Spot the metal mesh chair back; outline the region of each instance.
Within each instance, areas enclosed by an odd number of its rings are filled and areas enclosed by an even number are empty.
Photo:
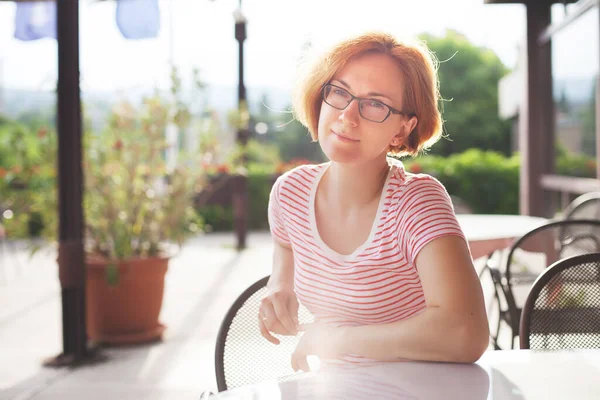
[[[600,192],[592,192],[580,196],[573,201],[563,212],[565,219],[593,219],[600,220]]]
[[[600,220],[562,220],[548,223],[529,232],[515,241],[508,251],[498,252],[497,267],[490,269],[496,290],[497,300],[500,305],[499,320],[492,338],[499,349],[497,342],[502,320],[507,323],[512,335],[511,348],[513,348],[514,339],[518,336],[521,311],[531,287],[536,278],[547,268],[555,262],[569,257],[596,252],[600,252]]]
[[[564,259],[555,263],[544,272],[535,282],[523,308],[520,324],[520,343],[522,349],[541,349],[546,350],[561,349],[600,348],[600,253],[593,253]]]
[[[507,257],[503,273],[505,277],[505,285],[522,300],[518,305],[522,306],[532,283],[547,267],[560,260],[579,255],[600,252],[600,220],[562,220],[546,224],[531,231],[519,239],[512,245]],[[524,286],[521,294],[514,291],[520,286]]]
[[[230,308],[221,325],[217,339],[215,355],[215,364],[218,390],[222,391],[267,380],[285,380],[296,374],[291,367],[291,356],[301,336],[288,336],[276,335],[281,344],[276,345],[269,342],[261,336],[258,321],[260,303],[267,291],[266,286],[269,276],[261,279],[252,285],[241,294]],[[304,306],[300,305],[298,313],[298,322],[302,324],[311,323],[314,319],[310,313]]]

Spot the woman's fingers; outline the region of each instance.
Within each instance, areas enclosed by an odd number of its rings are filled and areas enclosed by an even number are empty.
[[[273,296],[273,298],[267,297],[262,300],[259,314],[266,328],[271,332],[284,335],[295,335],[297,332],[296,325],[292,317],[287,309],[284,305],[285,303],[281,297],[277,296]]]
[[[264,299],[260,309],[259,314],[267,330],[274,333],[283,334],[289,334],[286,329],[281,323],[277,315],[274,310],[273,304],[266,299]]]
[[[265,325],[268,330],[273,331],[274,325],[278,322],[278,318],[274,310],[273,304],[268,300],[270,299],[266,298],[262,300],[260,309],[259,314],[263,317],[262,320],[264,321]]]
[[[297,372],[298,368],[297,360],[297,356],[295,352],[293,353],[292,354],[290,359],[291,365],[291,366],[294,372]]]
[[[291,315],[288,309],[286,304],[280,299],[276,299],[273,303],[273,308],[278,320],[287,332],[287,334],[293,335],[297,335],[297,328],[296,324]]]
[[[299,358],[299,362],[298,363],[301,370],[305,372],[310,372],[310,368],[307,360],[307,356],[303,356]]]
[[[305,354],[301,354],[301,353],[297,351],[292,354],[291,360],[291,364],[292,368],[296,373],[300,370],[304,371],[305,372],[310,372],[310,368],[307,361],[307,357]]]
[[[258,317],[260,331],[262,336],[270,342],[277,345],[281,342],[275,337],[271,335],[269,331],[265,325],[264,317],[262,317],[259,313],[259,319]]]

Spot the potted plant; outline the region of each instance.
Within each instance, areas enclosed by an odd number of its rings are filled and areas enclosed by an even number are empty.
[[[165,132],[174,127],[182,128],[188,125],[190,114],[182,103],[167,101],[157,95],[145,99],[137,108],[125,102],[113,108],[107,128],[100,134],[86,133],[84,159],[85,190],[84,195],[86,274],[86,298],[87,330],[89,338],[96,343],[121,344],[138,343],[160,339],[165,328],[159,321],[164,289],[164,280],[175,245],[182,242],[185,238],[201,231],[202,222],[194,208],[194,199],[205,184],[201,155],[185,156],[165,140]],[[46,211],[44,220],[49,236],[56,237],[55,212],[49,215]],[[178,155],[176,164],[165,159],[168,152]],[[45,209],[56,210],[48,206],[48,202],[57,196],[45,194]]]
[[[86,196],[84,200],[85,218],[87,278],[86,288],[88,336],[96,342],[127,343],[154,340],[161,337],[164,327],[158,320],[162,304],[165,276],[171,254],[170,245],[182,242],[188,235],[200,232],[201,222],[193,207],[194,196],[202,190],[204,182],[199,162],[179,162],[170,168],[165,161],[165,154],[171,149],[164,138],[169,120],[169,108],[157,96],[144,101],[141,111],[137,111],[125,103],[115,110],[108,131],[99,136],[90,136],[85,159]]]

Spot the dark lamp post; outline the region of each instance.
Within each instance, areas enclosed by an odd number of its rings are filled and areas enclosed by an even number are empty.
[[[238,63],[238,69],[239,73],[238,78],[238,111],[242,114],[247,112],[247,107],[246,90],[244,82],[244,42],[246,38],[246,27],[247,21],[241,10],[241,0],[240,1],[240,7],[234,11],[235,29],[235,38],[238,42],[238,50],[239,54]],[[237,141],[241,144],[245,145],[248,140],[248,128],[245,123],[238,127],[237,136]]]
[[[248,111],[246,95],[246,89],[244,83],[244,58],[243,45],[246,38],[246,27],[247,21],[241,10],[241,0],[239,6],[234,12],[235,28],[235,38],[238,42],[239,53],[238,97],[238,109],[240,125],[237,127],[236,140],[238,144],[245,148],[249,138],[249,128],[245,117]],[[243,250],[246,246],[247,222],[248,218],[248,191],[247,176],[243,174],[235,176],[233,184],[234,184],[233,197],[232,201],[234,216],[234,225],[237,241],[237,246],[238,250]],[[245,153],[242,157],[243,167],[246,163]]]

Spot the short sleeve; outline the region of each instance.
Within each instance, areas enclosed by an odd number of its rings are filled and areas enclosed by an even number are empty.
[[[421,176],[412,180],[408,184],[399,206],[399,232],[400,248],[413,265],[419,253],[425,245],[437,238],[449,235],[460,236],[467,241],[455,215],[450,197],[445,188],[438,180],[429,176]]]
[[[280,199],[280,192],[282,177],[279,177],[274,184],[270,193],[268,207],[268,219],[270,231],[275,240],[287,247],[291,246],[282,210]]]

